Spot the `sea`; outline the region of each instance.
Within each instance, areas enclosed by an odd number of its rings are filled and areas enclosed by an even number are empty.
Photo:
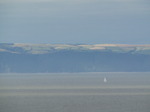
[[[150,112],[150,72],[98,72],[94,73],[92,72],[90,73],[0,73],[0,112]]]

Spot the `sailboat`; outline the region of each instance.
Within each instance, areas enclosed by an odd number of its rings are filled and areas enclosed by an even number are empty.
[[[107,81],[106,76],[104,79],[104,83],[108,82]]]

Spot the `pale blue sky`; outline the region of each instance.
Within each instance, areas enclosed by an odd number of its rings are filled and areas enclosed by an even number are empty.
[[[55,44],[59,43],[63,44],[67,43],[68,44],[76,44],[80,43],[89,44],[107,43],[120,44],[150,44],[150,0],[0,0],[0,42],[19,43],[48,43]]]

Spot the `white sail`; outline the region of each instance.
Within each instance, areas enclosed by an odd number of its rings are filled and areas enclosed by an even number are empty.
[[[107,81],[107,79],[105,77],[104,80],[105,84]]]

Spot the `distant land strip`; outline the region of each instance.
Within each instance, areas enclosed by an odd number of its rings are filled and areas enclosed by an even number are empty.
[[[79,44],[29,44],[9,43],[0,43],[0,73],[69,73],[90,72],[150,72],[150,45],[132,45],[112,44],[97,44],[93,45]]]

